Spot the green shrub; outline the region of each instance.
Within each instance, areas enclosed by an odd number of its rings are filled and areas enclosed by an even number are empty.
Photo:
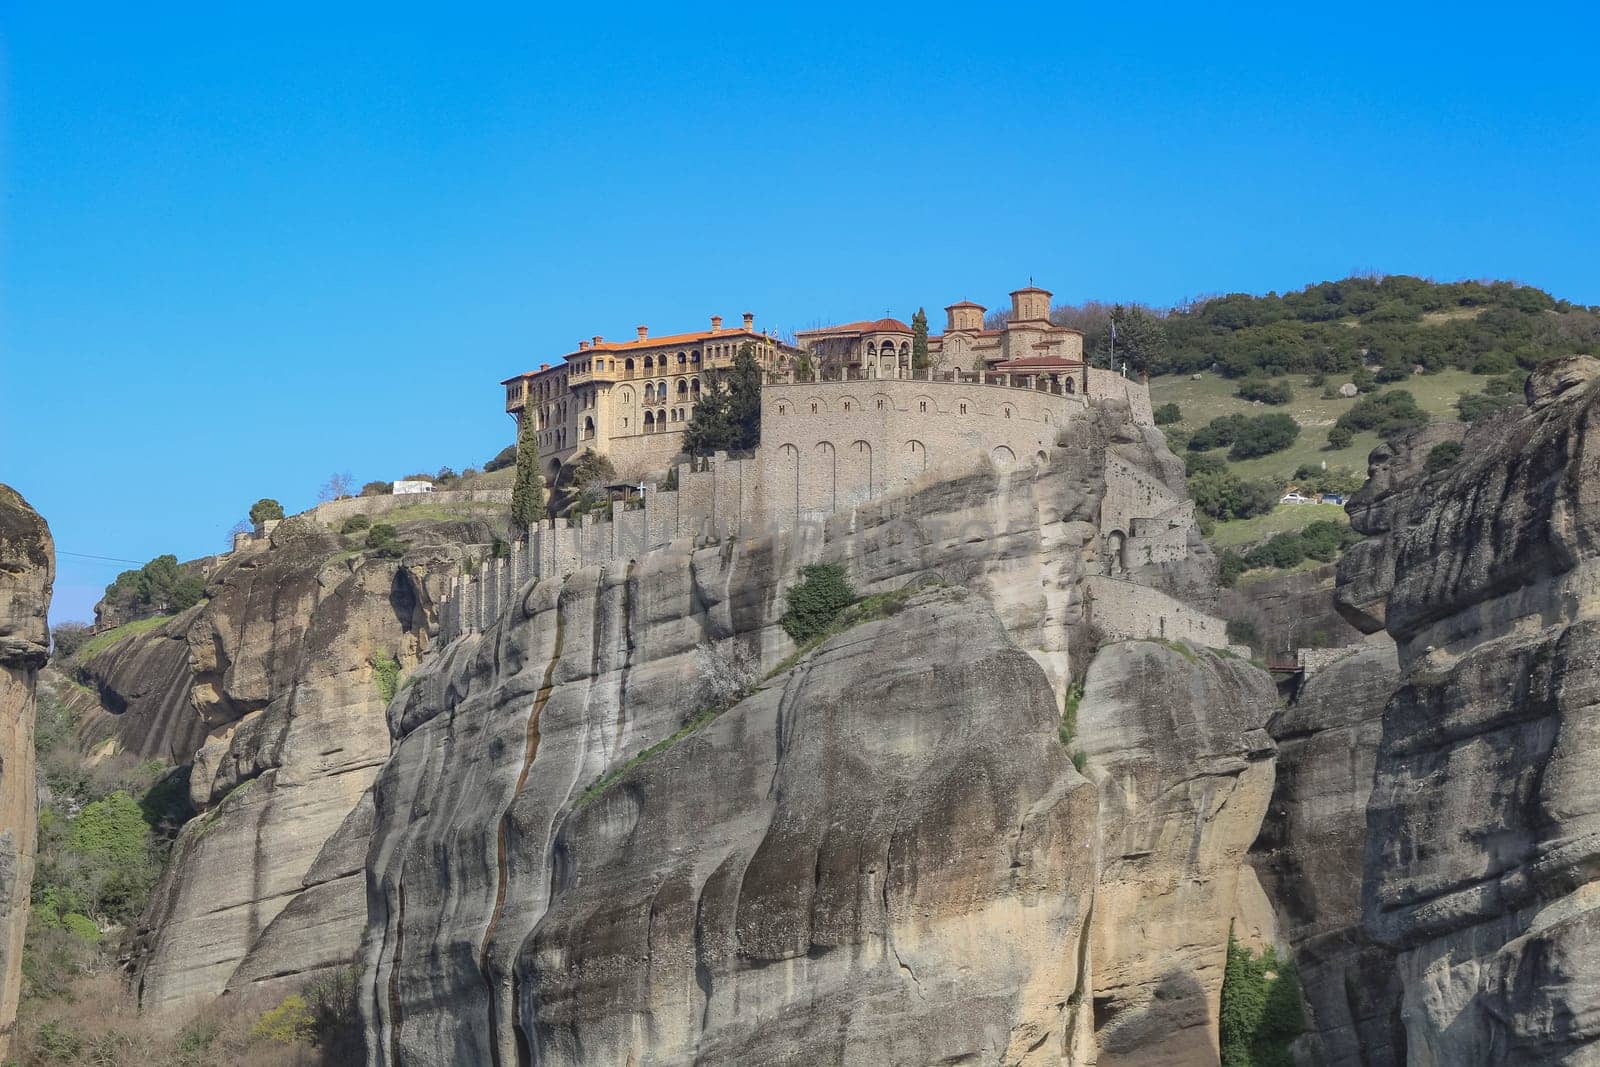
[[[1464,449],[1462,443],[1455,441],[1445,441],[1433,446],[1429,451],[1424,464],[1426,473],[1431,474],[1437,473],[1454,465],[1462,456]]]
[[[1430,417],[1418,407],[1413,394],[1403,390],[1392,390],[1384,393],[1360,398],[1351,408],[1339,416],[1333,428],[1356,432],[1375,429],[1381,436],[1392,437],[1424,425]],[[1330,444],[1334,433],[1330,430]]]
[[[1306,1029],[1297,971],[1292,961],[1280,961],[1271,946],[1259,957],[1237,943],[1230,932],[1219,1016],[1219,1033],[1223,1067],[1289,1067],[1294,1061],[1288,1046]]]
[[[287,996],[277,1007],[265,1011],[251,1028],[250,1033],[253,1038],[280,1044],[289,1044],[312,1039],[315,1034],[315,1020],[305,998],[298,993]]]
[[[1154,410],[1154,420],[1157,426],[1164,426],[1182,421],[1182,413],[1179,405],[1173,401],[1158,406]]]
[[[381,558],[398,558],[403,555],[407,547],[407,543],[399,538],[396,528],[392,525],[384,523],[372,524],[365,540],[365,547]]]
[[[146,853],[148,826],[138,802],[125,792],[117,791],[104,799],[87,805],[72,822],[68,837],[68,848],[79,855],[91,859],[123,862],[142,859]]]
[[[1242,556],[1231,550],[1224,550],[1219,557],[1218,576],[1218,584],[1225,588],[1232,588],[1237,580],[1238,576],[1248,569]]]
[[[1327,437],[1329,449],[1337,451],[1347,448],[1353,443],[1354,434],[1350,429],[1336,425],[1329,430]]]
[[[393,700],[399,688],[400,665],[396,657],[384,653],[375,657],[373,663],[374,679],[381,698],[386,706]]]
[[[61,927],[90,944],[97,944],[100,938],[100,930],[93,920],[86,916],[75,912],[69,912],[61,917]]]
[[[59,1062],[70,1062],[76,1059],[83,1050],[84,1044],[83,1038],[61,1021],[52,1020],[45,1023],[40,1027],[36,1040],[38,1051],[48,1060]]]
[[[1293,398],[1293,390],[1286,381],[1270,381],[1263,377],[1251,377],[1243,380],[1236,390],[1236,396],[1247,401],[1259,401],[1265,404],[1280,405],[1289,403]]]
[[[88,624],[80,622],[64,622],[51,629],[53,655],[59,658],[70,658],[92,638],[92,629]]]
[[[845,609],[856,602],[858,598],[848,580],[842,563],[812,564],[800,569],[801,580],[789,589],[786,595],[787,607],[780,621],[787,634],[797,643],[803,643],[823,633]]]
[[[1522,406],[1523,398],[1519,395],[1508,392],[1494,395],[1464,393],[1459,395],[1456,402],[1457,410],[1462,422],[1473,423],[1505,410]]]
[[[1299,437],[1300,425],[1288,414],[1276,413],[1257,417],[1237,433],[1229,452],[1230,460],[1237,461],[1266,455],[1286,449]]]
[[[369,529],[372,524],[368,515],[358,514],[348,518],[341,527],[341,533],[347,535],[354,534]]]

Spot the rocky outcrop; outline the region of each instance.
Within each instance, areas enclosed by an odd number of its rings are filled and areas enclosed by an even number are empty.
[[[1297,965],[1307,1013],[1306,1055],[1313,1062],[1333,1067],[1379,1067],[1406,1062],[1398,1009],[1400,993],[1391,950],[1368,939],[1362,927],[1361,892],[1367,836],[1366,819],[1385,708],[1399,678],[1393,645],[1369,645],[1306,679],[1292,704],[1274,716],[1268,726],[1279,751],[1273,797],[1251,857],[1275,914],[1277,935]]]
[[[1160,643],[1137,641],[1107,646],[1090,663],[1078,716],[1078,741],[1087,758],[1086,772],[1099,788],[1098,873],[1094,899],[1092,1003],[1100,1065],[1214,1062],[1218,1055],[1216,1026],[1225,958],[1216,948],[1226,944],[1243,878],[1254,879],[1244,857],[1261,823],[1273,785],[1274,746],[1263,728],[1279,703],[1271,677],[1243,660]]]
[[[1528,382],[1528,407],[1474,428],[1458,463],[1430,476],[1422,468],[1430,436],[1374,452],[1372,481],[1349,504],[1353,525],[1370,538],[1350,551],[1340,569],[1340,610],[1364,629],[1386,628],[1398,643],[1402,676],[1385,713],[1369,807],[1362,914],[1367,935],[1397,954],[1407,1055],[1414,1062],[1600,1063],[1600,939],[1600,792],[1595,762],[1600,692],[1600,363],[1579,357],[1539,371]]]
[[[79,672],[100,694],[101,706],[80,719],[79,743],[101,754],[108,748],[190,765],[190,793],[199,816],[184,827],[138,933],[137,970],[141,1008],[154,1012],[193,1010],[224,989],[272,992],[354,959],[364,921],[363,868],[372,809],[363,799],[390,746],[383,710],[398,684],[429,647],[442,583],[459,568],[465,545],[486,546],[504,532],[474,518],[400,522],[400,535],[411,547],[400,560],[360,550],[362,535],[342,537],[307,514],[278,524],[268,540],[225,558],[211,573],[204,602],[153,629],[118,641],[82,665]]]
[[[1335,607],[1336,565],[1329,563],[1301,571],[1254,580],[1248,575],[1233,587],[1222,591],[1216,611],[1231,623],[1244,624],[1255,632],[1254,644],[1260,652],[1271,653],[1286,649],[1331,648],[1355,645],[1363,641],[1363,634],[1338,613]]]
[[[1263,729],[1276,697],[1268,676],[1240,660],[1156,644],[1094,646],[1084,580],[1102,567],[1098,519],[1107,449],[1161,474],[1160,445],[1114,421],[1080,428],[1044,467],[948,476],[787,534],[697,546],[684,541],[633,561],[593,565],[524,587],[496,622],[431,656],[388,712],[395,746],[375,785],[363,999],[374,1063],[966,1063],[1157,1062],[1175,1050],[1216,1052],[1216,998],[1241,867],[1271,789],[1272,746]],[[850,629],[800,658],[777,623],[800,565],[838,559],[863,593],[930,582],[902,612]],[[733,640],[752,650],[768,674],[756,693],[704,723],[696,647]],[[1078,711],[1088,784],[1057,735],[1062,694],[1087,669],[1091,679]],[[1171,936],[1129,932],[1160,893]],[[1097,1034],[1095,996],[1102,980],[1111,998]]]
[[[7,1056],[14,1027],[33,866],[36,819],[36,792],[33,736],[37,672],[49,657],[50,641],[47,618],[55,567],[53,542],[47,524],[16,491],[0,483],[0,1061]]]

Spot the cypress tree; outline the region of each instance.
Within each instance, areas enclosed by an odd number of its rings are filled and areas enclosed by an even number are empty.
[[[516,471],[511,510],[512,524],[519,529],[527,529],[537,521],[544,506],[542,478],[539,465],[539,451],[534,425],[533,412],[525,407],[520,420],[516,452]]]
[[[753,347],[748,344],[741,345],[730,369],[711,378],[695,408],[685,432],[684,447],[691,455],[704,456],[717,451],[754,449],[760,443],[760,404],[762,370],[754,355]]]
[[[925,370],[929,365],[928,332],[928,320],[924,309],[919,307],[913,317],[912,322],[913,333],[912,350],[912,366],[914,370]]]

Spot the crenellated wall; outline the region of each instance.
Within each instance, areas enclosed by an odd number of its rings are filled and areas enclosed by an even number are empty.
[[[1150,425],[1148,393],[1142,384],[1107,371],[1090,371],[1090,397],[1008,382],[872,379],[802,383],[773,382],[762,388],[762,448],[748,454],[718,454],[709,460],[676,465],[676,490],[645,489],[643,500],[613,501],[609,513],[537,525],[500,560],[486,559],[476,573],[458,578],[442,612],[443,640],[483,629],[496,618],[517,589],[535,577],[571,573],[588,564],[639,557],[684,538],[700,541],[755,535],[816,522],[903,489],[930,473],[959,471],[985,459],[1000,471],[1044,465],[1062,437],[1090,415],[1098,397],[1126,404],[1135,425]],[[1193,521],[1193,503],[1174,494],[1153,475],[1108,451],[1100,528],[1117,541],[1111,548],[1112,572],[1183,559]],[[1214,646],[1223,638],[1190,634],[1185,638]],[[1158,632],[1153,621],[1139,636]]]

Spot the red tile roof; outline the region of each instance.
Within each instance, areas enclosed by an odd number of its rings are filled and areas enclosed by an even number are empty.
[[[1065,368],[1078,368],[1083,366],[1083,361],[1059,356],[1028,356],[998,363],[993,369],[999,371],[1017,370],[1015,371],[1043,370]]]
[[[984,306],[980,304],[970,301],[964,300],[953,304],[946,306],[945,310],[949,310],[955,308],[965,308],[969,307],[976,308],[980,310],[986,310]]]
[[[880,332],[890,332],[911,334],[912,330],[910,326],[894,318],[885,318],[877,320],[865,320],[797,332],[796,337],[830,334],[860,334]]]

